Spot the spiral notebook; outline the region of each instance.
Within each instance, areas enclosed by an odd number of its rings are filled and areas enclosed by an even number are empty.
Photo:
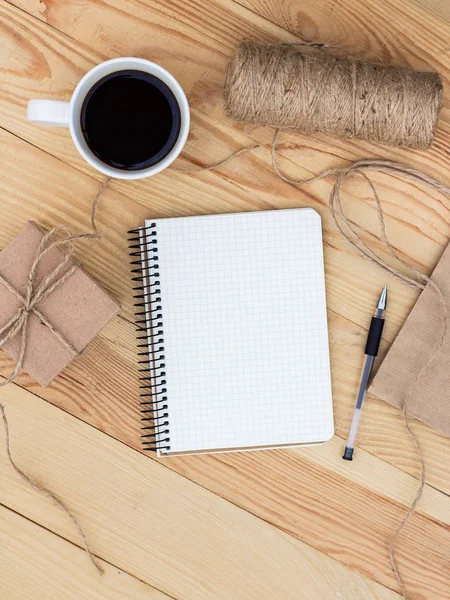
[[[162,219],[146,221],[144,227],[129,233],[136,295],[144,448],[157,451],[158,455],[169,455],[263,449],[321,443],[334,435],[321,226],[320,216],[312,209],[286,210]]]

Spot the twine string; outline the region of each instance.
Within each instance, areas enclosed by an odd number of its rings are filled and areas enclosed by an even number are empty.
[[[9,462],[15,471],[21,478],[25,482],[32,488],[36,490],[42,495],[50,499],[53,504],[64,511],[73,523],[82,542],[84,548],[94,566],[101,575],[105,572],[92,552],[86,538],[84,532],[75,516],[65,503],[52,492],[37,482],[22,471],[17,465],[13,459],[11,454],[10,447],[9,426],[4,406],[0,404],[4,429],[6,451]]]
[[[97,192],[92,205],[91,214],[91,232],[79,234],[72,234],[70,228],[66,226],[59,226],[55,227],[44,235],[39,245],[28,276],[26,292],[24,296],[0,274],[0,282],[20,301],[21,305],[13,316],[0,330],[0,347],[16,336],[20,334],[20,349],[15,367],[7,378],[0,383],[0,388],[15,379],[23,365],[27,342],[27,328],[29,316],[33,314],[37,316],[57,338],[61,343],[74,357],[79,354],[69,341],[46,319],[36,306],[41,302],[63,283],[78,269],[78,265],[74,264],[64,273],[64,268],[72,257],[75,242],[82,239],[102,239],[96,225],[96,213],[100,196],[111,178],[107,176]],[[99,574],[103,574],[104,570],[90,549],[86,536],[78,520],[65,502],[48,489],[26,474],[18,467],[11,455],[9,428],[4,405],[0,404],[3,424],[7,458],[11,466],[24,482],[47,498],[67,515],[74,525],[91,562]],[[65,250],[59,263],[42,281],[37,287],[36,283],[36,273],[41,260],[54,248]],[[65,236],[61,239],[56,236],[61,233]]]
[[[185,173],[199,173],[211,171],[215,169],[219,168],[240,155],[254,149],[258,148],[262,146],[261,144],[255,144],[243,147],[230,154],[226,157],[219,161],[206,166],[187,168],[169,167],[169,169],[176,172]]]

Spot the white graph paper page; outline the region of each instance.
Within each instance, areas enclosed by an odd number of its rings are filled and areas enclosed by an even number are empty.
[[[333,422],[321,225],[320,217],[312,208],[166,219],[145,222],[156,224],[163,322],[167,399],[170,427],[170,453],[321,442],[333,436]]]

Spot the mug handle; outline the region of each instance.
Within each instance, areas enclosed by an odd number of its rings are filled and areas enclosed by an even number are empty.
[[[45,125],[69,127],[70,103],[58,101],[37,99],[28,101],[27,116],[28,120],[34,122]]]

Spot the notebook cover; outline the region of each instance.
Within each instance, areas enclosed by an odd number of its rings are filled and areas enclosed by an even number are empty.
[[[442,347],[417,383],[412,386],[418,374],[434,351],[440,339],[443,325],[443,307],[436,292],[428,284],[421,294],[381,365],[369,389],[371,394],[401,409],[407,395],[411,391],[408,403],[408,413],[427,424],[450,436],[450,403],[447,392],[450,388],[450,336],[448,330]],[[432,276],[444,295],[448,314],[450,314],[450,244],[444,252]]]
[[[139,351],[142,357],[148,344],[148,367],[139,369],[143,386],[144,448],[170,455],[203,452],[221,452],[320,443],[334,435],[333,422],[321,227],[320,217],[312,208],[165,219],[146,221],[145,228],[129,233],[134,279],[142,282],[143,290],[137,301]]]

